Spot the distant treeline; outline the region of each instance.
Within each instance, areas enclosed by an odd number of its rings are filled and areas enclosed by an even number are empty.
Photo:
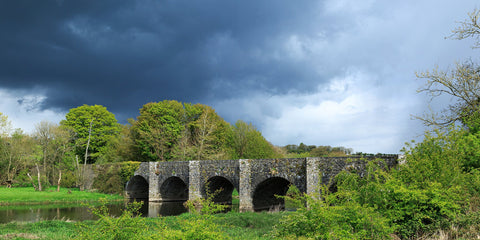
[[[298,145],[292,145],[292,144],[282,147],[286,152],[288,156],[292,156],[296,155],[306,157],[334,157],[350,155],[354,152],[352,148],[341,147],[321,146],[309,145],[305,145],[303,142]]]

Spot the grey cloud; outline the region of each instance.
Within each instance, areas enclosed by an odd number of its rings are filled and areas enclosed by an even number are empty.
[[[186,101],[195,101],[221,99],[248,92],[252,88],[275,93],[294,89],[307,90],[319,79],[312,70],[299,64],[292,64],[287,57],[280,59],[261,59],[258,55],[265,55],[276,48],[282,38],[291,34],[301,33],[308,34],[320,4],[316,1],[291,2],[287,1],[201,1],[38,1],[12,1],[2,3],[0,14],[0,25],[3,30],[0,36],[0,87],[15,89],[29,89],[40,86],[46,89],[47,97],[43,107],[65,109],[84,104],[105,104],[118,113],[134,113],[143,103],[171,98]]]
[[[0,90],[21,92],[31,96],[46,96],[35,102],[35,110],[43,111],[65,112],[70,108],[85,104],[100,104],[106,106],[121,121],[138,115],[138,109],[147,102],[171,99],[187,102],[200,102],[214,106],[224,118],[232,122],[240,118],[263,128],[275,122],[285,122],[280,118],[288,116],[287,107],[302,109],[306,104],[301,96],[317,96],[317,102],[307,101],[311,105],[320,105],[325,99],[338,101],[349,96],[318,96],[318,91],[326,94],[330,82],[347,77],[353,72],[360,72],[366,75],[362,86],[368,86],[369,93],[387,100],[396,99],[395,115],[404,120],[414,111],[422,111],[415,97],[415,72],[430,68],[437,63],[442,64],[461,59],[472,51],[467,43],[458,44],[442,39],[476,4],[474,0],[455,2],[427,0],[423,1],[407,1],[305,0],[293,1],[287,0],[245,1],[223,0],[190,1],[184,0],[81,0],[48,0],[40,1],[16,0],[0,2]],[[283,125],[289,136],[306,136],[310,131],[302,132],[294,126]],[[312,141],[325,142],[328,136],[311,136]],[[380,118],[387,113],[376,110],[370,116]],[[25,107],[27,100],[20,100]]]

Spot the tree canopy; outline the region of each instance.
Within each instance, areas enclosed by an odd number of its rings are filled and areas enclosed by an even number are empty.
[[[202,104],[181,103],[173,100],[166,100],[161,102],[145,104],[140,110],[140,114],[133,126],[134,137],[138,148],[146,160],[151,161],[190,160],[244,158],[258,158],[277,157],[273,146],[250,124],[238,121],[233,127],[217,114],[213,108]]]
[[[82,156],[86,155],[89,163],[94,163],[111,139],[118,136],[120,131],[120,127],[113,113],[109,112],[106,107],[99,105],[84,105],[76,108],[73,108],[66,114],[65,119],[60,122],[61,125],[69,129],[73,132],[73,136],[72,143],[74,144],[76,153],[78,156]]]

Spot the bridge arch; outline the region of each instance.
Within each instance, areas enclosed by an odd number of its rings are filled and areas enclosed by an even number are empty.
[[[184,181],[180,178],[175,176],[171,176],[163,181],[160,187],[159,191],[162,201],[184,201],[188,200],[188,187]]]
[[[275,196],[285,196],[291,184],[291,182],[284,178],[280,177],[272,177],[264,180],[257,185],[253,193],[253,197],[252,201],[253,205],[253,210],[258,211],[267,210],[278,207],[281,209],[285,209],[284,199]]]
[[[149,184],[145,178],[139,175],[135,175],[127,182],[125,190],[128,197],[128,198],[133,199],[148,199],[149,195]]]
[[[232,182],[228,179],[224,177],[220,176],[213,176],[206,181],[205,188],[205,196],[208,197],[207,195],[210,194],[214,194],[213,199],[214,202],[219,203],[231,203],[232,201],[232,193],[235,187],[234,186]]]

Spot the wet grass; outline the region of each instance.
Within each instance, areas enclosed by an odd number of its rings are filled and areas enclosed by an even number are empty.
[[[62,188],[58,193],[55,188],[50,188],[44,191],[36,191],[30,187],[9,188],[1,187],[0,189],[0,206],[15,205],[49,204],[56,203],[76,203],[97,201],[101,198],[105,198],[109,201],[123,200],[123,196],[84,191],[80,191],[74,188],[66,189],[68,188]]]

